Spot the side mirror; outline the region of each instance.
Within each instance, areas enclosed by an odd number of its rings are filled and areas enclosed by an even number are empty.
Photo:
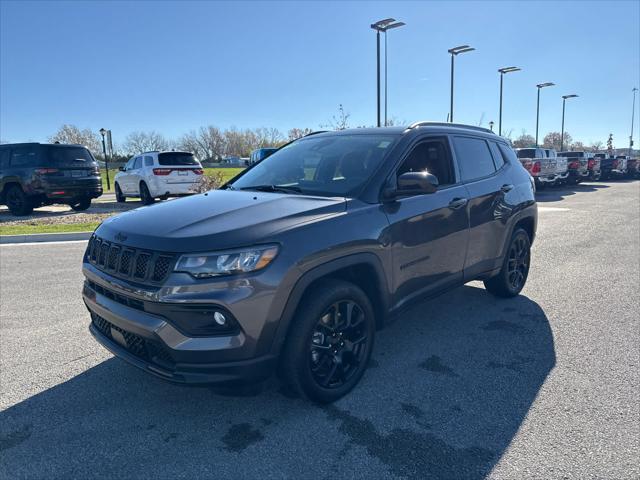
[[[123,171],[123,172],[125,171],[125,167],[124,166],[120,166],[118,169],[119,171]]]
[[[430,194],[435,192],[439,184],[438,180],[436,176],[425,171],[421,172],[406,172],[400,175],[397,180],[397,194]]]

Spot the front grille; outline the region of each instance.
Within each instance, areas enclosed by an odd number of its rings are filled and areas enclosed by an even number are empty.
[[[87,249],[86,259],[98,269],[120,278],[133,280],[139,282],[157,284],[162,283],[171,272],[176,256],[171,254],[156,252],[140,249],[131,248],[115,243],[106,241],[94,235],[90,239]]]
[[[115,341],[113,337],[113,331],[119,332],[125,340],[126,346],[122,346],[128,351],[134,355],[146,361],[155,363],[166,368],[171,368],[173,364],[173,359],[167,350],[160,344],[147,340],[136,334],[127,331],[111,323],[102,317],[94,313],[91,313],[92,323],[98,331],[108,338]]]

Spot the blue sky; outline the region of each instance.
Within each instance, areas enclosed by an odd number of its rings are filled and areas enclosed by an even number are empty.
[[[524,70],[505,76],[503,131],[535,133],[536,83],[551,81],[558,85],[542,91],[540,133],[561,129],[562,94],[581,95],[567,103],[566,130],[581,142],[604,141],[613,132],[616,147],[628,146],[633,86],[640,86],[640,2],[481,2],[157,2],[98,2],[80,1],[23,2],[0,0],[0,139],[7,141],[43,141],[65,122],[92,129],[112,128],[116,142],[133,130],[156,130],[171,138],[203,125],[248,127],[315,128],[329,120],[342,102],[353,126],[375,124],[375,34],[368,26],[375,20],[392,16],[408,25],[389,33],[389,116],[402,121],[445,120],[449,106],[449,47],[469,43],[478,50],[458,57],[456,65],[455,121],[473,124],[498,120],[499,67],[517,65]]]

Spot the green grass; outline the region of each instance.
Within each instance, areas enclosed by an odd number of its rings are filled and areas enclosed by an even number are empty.
[[[50,224],[32,225],[28,224],[18,225],[0,226],[0,235],[14,235],[31,234],[54,233],[85,232],[94,230],[98,226],[100,222],[89,222],[87,223],[63,224]]]
[[[205,175],[213,175],[217,171],[222,172],[223,178],[225,182],[244,170],[244,168],[205,168]],[[115,176],[119,171],[116,169],[109,169],[110,189],[107,189],[106,173],[104,169],[101,169],[102,185],[104,192],[114,192],[114,180]]]

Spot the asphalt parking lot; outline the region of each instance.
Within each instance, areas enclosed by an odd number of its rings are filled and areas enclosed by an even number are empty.
[[[506,301],[493,298],[476,282],[416,306],[379,334],[370,369],[356,390],[332,406],[320,407],[284,395],[275,380],[258,396],[225,396],[205,388],[188,388],[164,383],[110,356],[88,333],[89,318],[80,296],[82,281],[80,262],[86,242],[0,246],[1,306],[0,339],[0,478],[265,478],[360,478],[461,479],[588,478],[623,479],[640,478],[640,326],[637,315],[640,310],[640,182],[624,181],[542,191],[539,195],[539,224],[529,281],[521,296]]]

